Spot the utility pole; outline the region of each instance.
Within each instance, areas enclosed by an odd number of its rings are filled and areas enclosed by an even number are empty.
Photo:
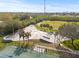
[[[45,16],[46,8],[46,0],[44,0],[44,14]]]

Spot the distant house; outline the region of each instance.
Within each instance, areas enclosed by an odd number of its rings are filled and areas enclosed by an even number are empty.
[[[20,18],[20,20],[32,19],[34,17],[27,15],[21,15]]]
[[[32,19],[34,17],[30,16],[29,18]]]

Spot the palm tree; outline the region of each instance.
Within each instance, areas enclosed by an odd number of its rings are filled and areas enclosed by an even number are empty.
[[[24,46],[25,42],[24,38],[27,37],[28,41],[28,45],[29,43],[29,37],[32,35],[30,34],[32,33],[28,32],[25,33],[23,29],[20,29],[19,32],[19,46],[20,44],[20,38],[23,37],[23,44]]]
[[[32,33],[28,32],[24,34],[26,35],[24,36],[26,36],[28,40],[28,45],[29,43],[29,37],[32,35],[30,34]]]
[[[20,38],[23,37],[23,44],[25,41],[24,40],[25,34],[23,29],[20,29],[19,32],[19,46],[20,44]]]

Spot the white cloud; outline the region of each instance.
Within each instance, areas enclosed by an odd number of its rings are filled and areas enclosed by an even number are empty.
[[[31,4],[25,3],[27,4],[25,4],[19,1],[15,0],[8,2],[0,1],[0,11],[6,11],[10,12],[8,11],[13,12],[28,12],[26,11],[31,12],[39,12],[43,11],[43,6],[38,4],[39,5]]]
[[[68,5],[64,4],[51,4],[53,5],[48,5],[47,7],[47,11],[52,12],[79,12],[79,7],[78,9],[79,5],[79,4],[66,4]]]
[[[0,0],[0,12],[43,12],[44,10],[43,6],[44,8],[44,6],[39,4],[35,4],[25,3],[21,2],[21,0],[5,0],[7,1],[3,0],[2,1]],[[66,5],[62,4],[57,4],[53,3],[55,4],[49,4],[45,6],[47,7],[46,10],[48,12],[67,12],[65,11],[72,12],[79,12],[79,7],[78,9],[79,5],[79,4],[70,4]]]

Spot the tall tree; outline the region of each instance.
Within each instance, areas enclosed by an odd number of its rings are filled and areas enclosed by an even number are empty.
[[[20,44],[20,38],[23,37],[23,43],[25,43],[24,39],[25,35],[24,31],[25,30],[21,29],[18,31],[19,35],[19,46]]]
[[[79,26],[75,24],[68,24],[61,26],[59,29],[59,34],[65,37],[71,38],[73,47],[75,48],[74,41],[74,39],[78,39],[79,37],[79,29],[78,31],[79,27]]]
[[[20,29],[19,32],[19,45],[20,43],[20,38],[23,37],[23,41],[24,45],[26,41],[24,39],[26,36],[28,40],[28,45],[29,43],[29,37],[32,35],[30,34],[32,33],[28,32],[25,33],[23,29]]]
[[[29,43],[29,37],[32,35],[30,34],[32,33],[28,32],[24,34],[26,35],[24,36],[26,36],[28,40],[28,45]]]

